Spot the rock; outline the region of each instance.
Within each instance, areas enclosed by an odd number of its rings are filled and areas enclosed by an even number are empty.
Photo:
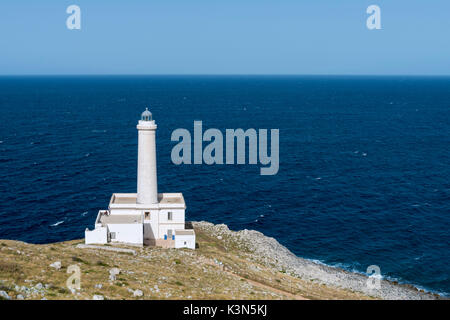
[[[220,236],[217,236],[218,241],[219,240],[222,240],[222,236],[218,235]]]
[[[95,284],[94,288],[95,287],[97,289],[102,289],[102,284]]]
[[[118,268],[114,268],[110,269],[109,273],[112,274],[116,275],[120,274],[120,269]]]
[[[51,264],[50,263],[50,267],[57,269],[55,270],[60,270],[61,268],[61,262],[59,261],[57,261],[55,262]]]
[[[0,291],[0,297],[7,300],[9,300],[12,298],[6,293],[8,292],[2,291]]]
[[[134,291],[133,296],[135,297],[139,297],[143,296],[143,292],[140,290],[138,289]]]
[[[109,270],[110,275],[109,278],[111,281],[115,281],[116,280],[116,276],[121,272],[119,268],[113,268]]]
[[[16,299],[19,300],[24,300],[24,296],[21,294],[20,294],[16,296]]]
[[[93,298],[93,300],[104,300],[104,296],[100,295],[94,295]]]
[[[75,294],[76,293],[76,289],[75,288],[71,288],[69,289],[72,294]]]
[[[34,287],[38,290],[42,290],[43,288],[43,284],[41,283],[39,283]]]
[[[109,270],[109,274],[113,274],[118,275],[120,273],[120,269],[118,268],[111,268],[113,269]]]

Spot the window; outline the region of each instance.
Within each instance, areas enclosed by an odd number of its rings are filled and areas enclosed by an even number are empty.
[[[110,232],[110,238],[112,239],[116,239],[116,233],[114,232]]]
[[[188,242],[184,241],[184,245],[187,245],[187,243]]]
[[[172,212],[168,212],[168,217],[167,218],[170,222],[172,219]]]
[[[150,219],[150,212],[145,212],[145,219],[148,220]]]

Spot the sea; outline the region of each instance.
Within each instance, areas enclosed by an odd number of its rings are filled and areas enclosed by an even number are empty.
[[[158,188],[160,192],[182,192],[187,205],[186,220],[228,224],[231,230],[253,229],[275,238],[298,256],[359,273],[366,273],[368,266],[378,265],[384,278],[448,296],[450,292],[450,77],[362,76],[2,76],[0,83],[0,239],[12,239],[35,243],[47,243],[83,238],[85,228],[92,229],[98,210],[107,208],[112,192],[136,192],[137,154],[137,122],[147,106],[157,124],[157,154]],[[203,129],[216,128],[224,134],[226,129],[279,129],[279,172],[275,175],[260,175],[261,164],[174,164],[171,159],[172,148],[179,142],[171,141],[172,131],[182,128],[194,135],[194,121],[202,121]]]

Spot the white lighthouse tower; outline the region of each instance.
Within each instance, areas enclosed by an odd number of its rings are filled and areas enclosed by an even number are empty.
[[[136,245],[153,245],[165,247],[186,248],[195,249],[195,233],[191,224],[186,224],[185,217],[186,204],[182,193],[158,193],[157,180],[156,153],[156,131],[157,127],[150,111],[146,109],[142,114],[137,126],[138,132],[138,154],[137,193],[113,193],[110,199],[108,210],[99,210],[95,223],[95,228],[91,230],[85,229],[85,244],[92,244],[121,243]]]
[[[147,108],[142,114],[137,126],[138,132],[138,163],[137,186],[137,204],[153,204],[158,203],[157,180],[156,153],[156,132],[157,126],[152,118],[151,112]]]

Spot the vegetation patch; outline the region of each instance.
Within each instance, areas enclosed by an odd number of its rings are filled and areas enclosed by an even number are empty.
[[[16,273],[21,273],[22,271],[21,267],[16,263],[5,261],[0,261],[0,274],[7,273],[7,274]]]

